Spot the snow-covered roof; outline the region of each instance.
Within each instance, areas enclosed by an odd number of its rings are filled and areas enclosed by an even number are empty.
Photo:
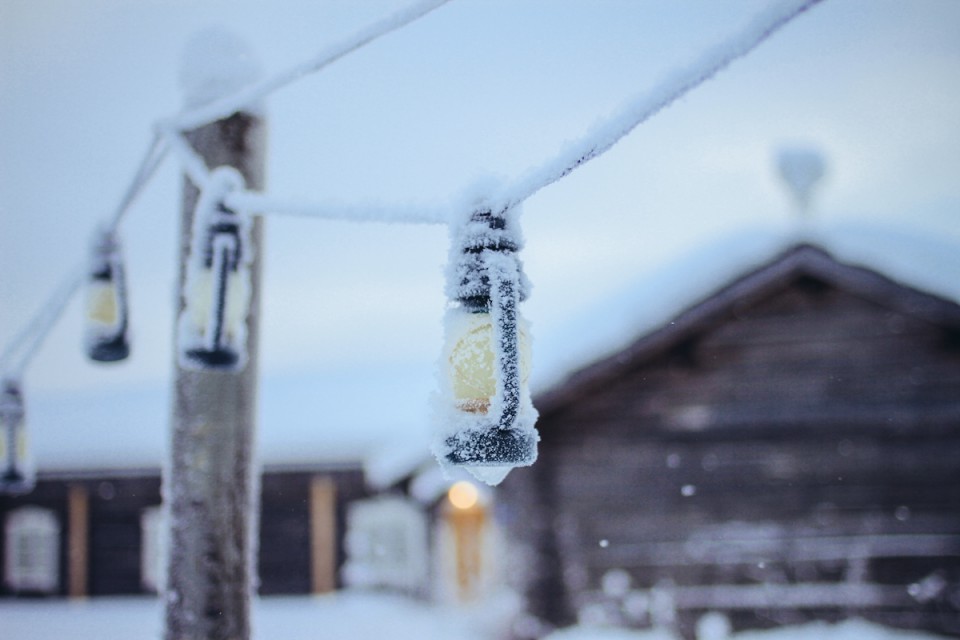
[[[267,466],[350,465],[359,466],[376,452],[394,449],[404,452],[414,447],[429,453],[429,427],[424,407],[432,390],[433,380],[429,373],[392,368],[360,370],[268,377],[261,382],[257,443],[258,457]],[[48,472],[102,469],[157,469],[165,463],[169,448],[172,389],[167,384],[120,392],[111,390],[33,395],[28,397],[27,416],[37,470]]]
[[[820,247],[845,264],[865,267],[904,285],[952,301],[960,301],[960,249],[956,241],[880,225],[847,223],[813,228],[749,228],[715,240],[651,274],[643,274],[634,285],[574,318],[535,327],[532,383],[535,397],[551,390],[580,368],[616,354],[641,337],[665,326],[677,316],[740,277],[765,264],[791,247],[804,242]],[[430,460],[430,399],[436,388],[435,372],[397,367],[268,377],[260,385],[258,451],[265,465],[362,464],[371,484],[385,487],[409,475]],[[120,392],[107,391],[30,395],[27,408],[35,460],[40,471],[158,467],[165,463],[168,447],[171,392],[167,385]]]
[[[821,248],[843,264],[866,268],[910,288],[955,302],[960,302],[960,244],[955,240],[929,236],[913,230],[874,224],[848,222],[834,225],[769,227],[743,229],[714,240],[676,261],[640,279],[631,286],[552,331],[548,330],[536,337],[532,386],[535,396],[545,394],[583,367],[616,355],[640,338],[670,324],[684,311],[703,301],[735,280],[771,261],[791,247],[806,244]]]

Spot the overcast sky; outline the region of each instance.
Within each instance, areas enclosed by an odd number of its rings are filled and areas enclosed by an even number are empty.
[[[960,3],[950,0],[826,0],[725,71],[634,131],[611,151],[526,201],[522,223],[527,245],[522,257],[534,289],[525,309],[537,340],[623,287],[719,236],[759,226],[789,224],[794,213],[772,167],[772,154],[782,144],[800,142],[822,148],[831,168],[813,208],[822,225],[858,219],[960,241]],[[739,27],[770,2],[699,0],[454,0],[428,16],[269,98],[269,192],[303,198],[442,204],[488,176],[514,177],[545,160],[600,119]],[[4,347],[86,252],[91,231],[113,211],[150,139],[152,123],[181,109],[177,79],[184,43],[199,29],[217,24],[239,34],[257,51],[266,75],[285,69],[410,3],[387,1],[194,2],[185,0],[0,0],[0,342]],[[266,378],[321,372],[409,371],[427,386],[440,348],[447,233],[441,226],[338,222],[272,217],[267,221],[262,352]],[[71,308],[27,372],[26,385],[49,394],[162,386],[170,374],[179,165],[170,157],[122,225],[131,287],[134,340],[132,361],[112,368],[88,364],[81,353],[80,301]]]

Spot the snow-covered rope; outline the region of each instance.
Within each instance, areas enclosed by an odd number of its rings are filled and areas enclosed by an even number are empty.
[[[43,342],[49,332],[62,315],[83,280],[83,268],[79,266],[69,271],[69,275],[26,326],[10,343],[0,359],[0,379],[20,379],[26,367]]]
[[[515,180],[490,201],[503,203],[504,209],[524,201],[543,188],[563,178],[582,165],[606,152],[639,125],[705,82],[736,60],[745,56],[795,18],[823,0],[786,0],[775,4],[755,15],[744,28],[721,43],[702,52],[696,60],[663,79],[660,83],[629,102],[612,115],[595,126],[580,139],[567,145],[552,159]]]
[[[743,29],[705,51],[693,62],[669,75],[657,85],[628,102],[577,140],[564,146],[557,155],[492,193],[483,194],[483,200],[502,210],[518,205],[545,187],[563,178],[580,166],[606,152],[638,126],[714,76],[735,61],[747,55],[789,22],[823,0],[784,0],[757,14]],[[433,204],[420,206],[408,205],[400,207],[376,203],[350,204],[289,199],[266,192],[238,191],[228,197],[227,204],[233,208],[260,215],[277,214],[363,222],[394,222],[424,224],[445,224],[465,207],[472,207],[477,195],[475,185],[445,206]],[[184,165],[186,172],[197,185],[204,185],[209,176],[209,170],[180,132],[167,125],[161,126]],[[241,106],[238,93],[232,107]],[[252,92],[256,84],[247,96],[261,96]],[[383,22],[396,22],[396,16]],[[218,114],[228,113],[225,106]]]
[[[147,184],[161,164],[167,154],[168,146],[159,133],[155,133],[145,154],[132,180],[117,206],[106,228],[110,231],[116,231],[130,207],[143,188]]]
[[[275,91],[307,75],[318,71],[356,50],[385,35],[397,30],[435,10],[451,0],[427,0],[412,5],[370,25],[340,42],[326,48],[309,60],[261,81],[247,86],[237,92],[188,111],[159,123],[164,127],[183,131],[192,129],[228,116],[249,107]]]
[[[56,323],[83,281],[86,270],[85,265],[79,265],[69,271],[63,283],[53,294],[26,325],[9,343],[0,357],[0,375],[4,378],[19,378],[42,343],[46,336]],[[152,177],[166,155],[167,146],[159,135],[154,135],[133,178],[121,198],[110,219],[102,229],[111,232],[116,230],[136,198]]]
[[[198,189],[203,189],[208,183],[210,179],[210,170],[205,161],[185,137],[183,133],[173,128],[158,124],[154,129],[167,140],[170,148],[175,154],[180,162],[183,170]]]
[[[265,215],[281,215],[311,217],[330,220],[344,220],[354,222],[398,222],[416,224],[446,224],[449,217],[450,207],[443,207],[432,204],[417,204],[391,205],[375,202],[363,204],[352,204],[331,200],[326,202],[318,201],[294,200],[277,197],[267,193],[252,191],[237,191],[227,196],[225,203],[232,208],[250,213]]]

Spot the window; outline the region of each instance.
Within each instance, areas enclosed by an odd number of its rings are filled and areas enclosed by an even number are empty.
[[[426,517],[422,510],[412,501],[398,497],[382,497],[352,503],[349,508],[346,543],[348,559],[343,571],[345,581],[349,586],[370,587],[390,587],[403,590],[414,591],[425,587],[427,572],[427,534]]]
[[[50,510],[27,505],[9,513],[5,526],[6,539],[5,552],[5,581],[8,587],[15,591],[27,591],[49,593],[57,591],[59,587],[60,543],[60,525],[55,514]]]
[[[141,583],[145,590],[158,593],[162,591],[165,585],[166,536],[165,521],[162,507],[157,506],[144,509],[141,515]]]

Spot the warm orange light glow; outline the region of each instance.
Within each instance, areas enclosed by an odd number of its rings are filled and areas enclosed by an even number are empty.
[[[479,498],[478,490],[473,484],[467,481],[459,481],[450,487],[448,494],[448,499],[455,508],[464,510],[469,509],[475,506]]]

